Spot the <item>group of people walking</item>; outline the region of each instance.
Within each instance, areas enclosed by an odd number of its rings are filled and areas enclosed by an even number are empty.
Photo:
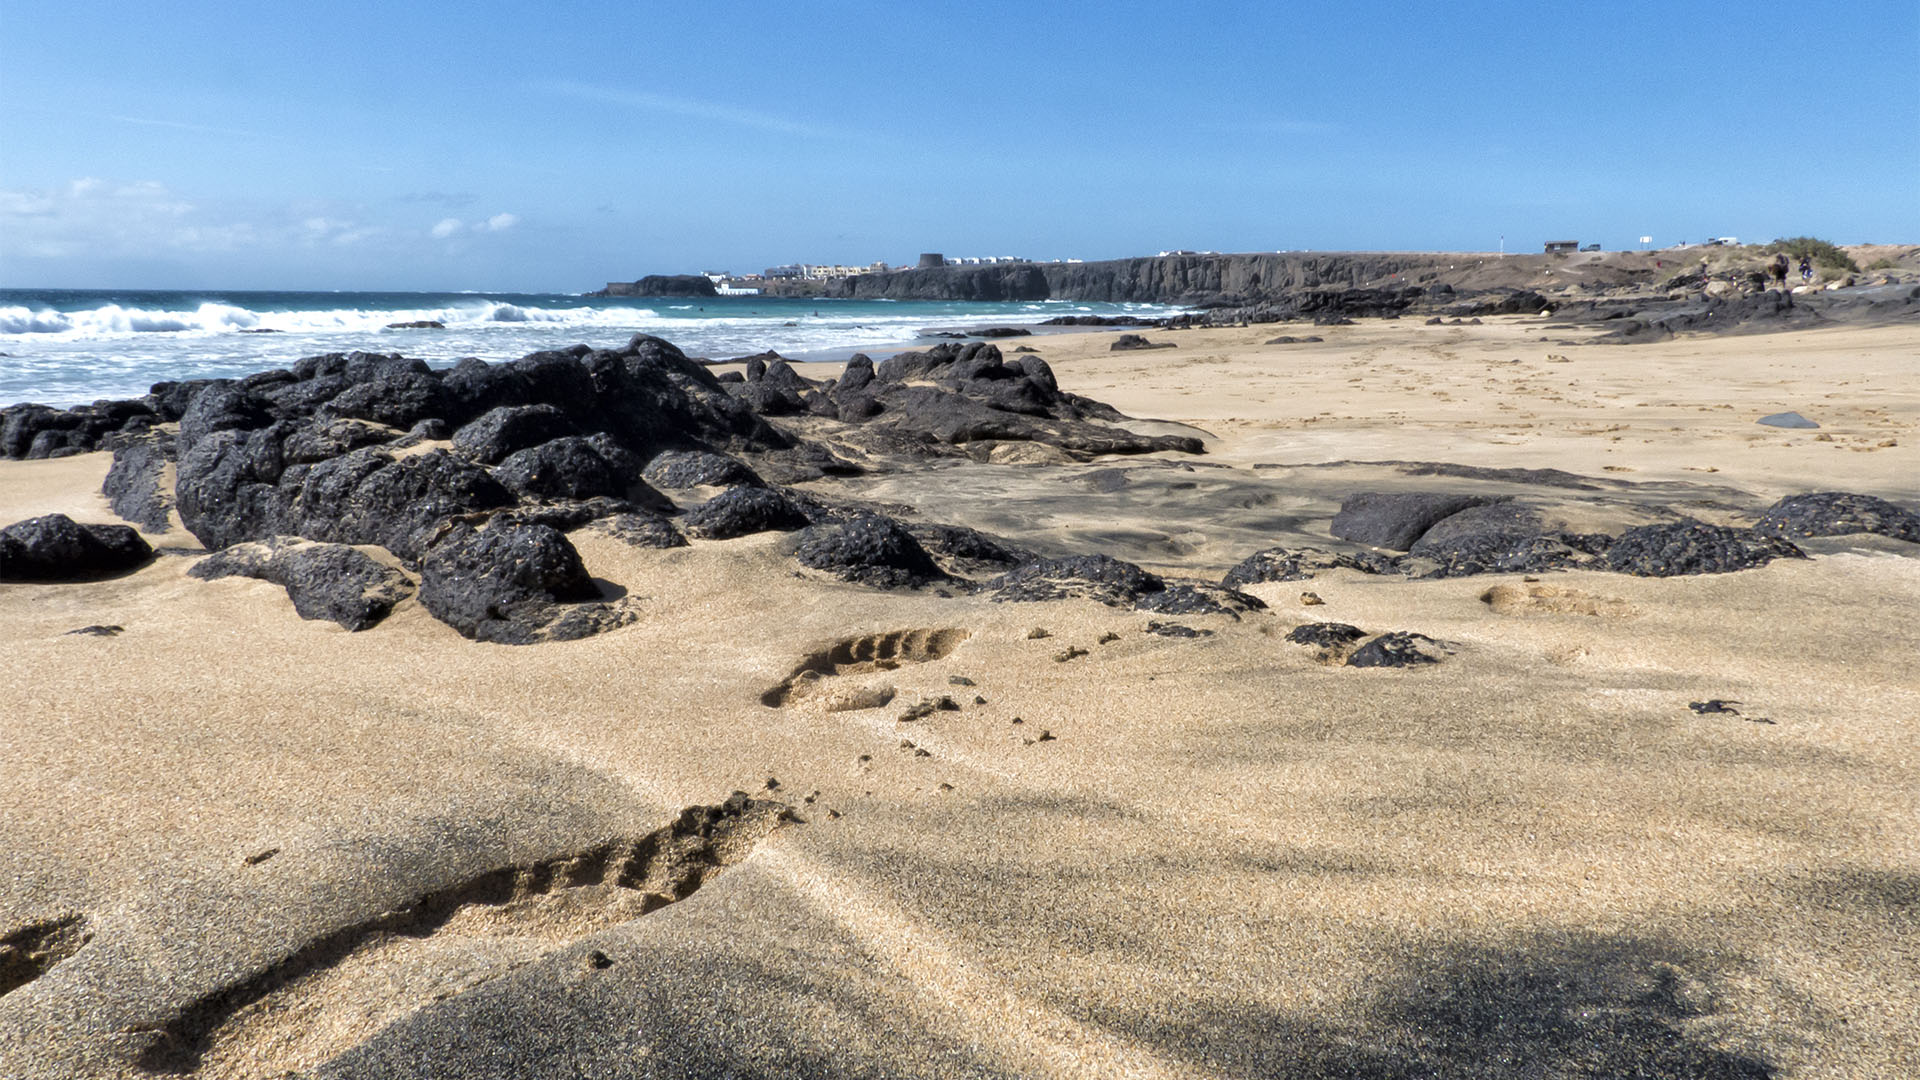
[[[1776,284],[1783,286],[1789,272],[1790,264],[1788,256],[1784,253],[1777,253],[1769,267],[1771,276]],[[1802,281],[1810,283],[1813,277],[1813,268],[1810,255],[1802,254],[1799,259],[1798,270]]]

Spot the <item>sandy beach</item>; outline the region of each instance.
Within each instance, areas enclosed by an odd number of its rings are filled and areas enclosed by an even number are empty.
[[[297,616],[284,588],[258,579],[188,577],[204,548],[175,515],[143,568],[103,582],[0,585],[0,750],[0,1075],[24,1077],[814,1077],[1900,1077],[1920,1073],[1920,544],[1865,533],[1796,540],[1807,554],[1732,573],[1653,578],[1593,569],[1426,578],[1343,569],[1242,585],[1265,609],[1163,615],[1079,598],[1013,603],[961,587],[870,588],[801,565],[786,531],[649,549],[592,524],[566,533],[604,597],[632,621],[580,640],[501,645],[469,640],[411,598],[364,632]],[[1205,453],[980,455],[804,481],[797,490],[996,534],[1046,556],[1104,553],[1168,578],[1214,581],[1260,549],[1341,548],[1329,524],[1354,493],[1444,492],[1520,500],[1571,533],[1606,533],[1678,517],[1745,527],[1783,495],[1845,490],[1920,510],[1920,335],[1911,323],[1606,346],[1532,314],[1430,326],[1411,318],[1312,328],[1320,342],[1268,344],[1285,326],[1142,331],[1173,348],[1112,353],[1113,331],[1000,342],[1037,348],[1063,390],[1114,406],[1134,434],[1200,438]],[[0,525],[55,512],[89,524],[119,522],[100,492],[111,453],[0,463]],[[1315,621],[1426,636],[1439,663],[1366,669],[1287,635]],[[1791,410],[1818,429],[1757,425]]]

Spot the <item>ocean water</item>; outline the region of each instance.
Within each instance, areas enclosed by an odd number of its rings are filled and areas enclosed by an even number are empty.
[[[773,350],[797,360],[842,359],[856,350],[880,355],[933,343],[916,335],[922,328],[990,325],[1029,325],[1066,314],[1170,314],[1178,309],[1149,305],[1069,302],[985,303],[732,297],[694,299],[594,298],[565,294],[213,291],[0,290],[0,405],[29,401],[64,407],[104,398],[139,397],[156,381],[241,376],[321,353],[359,350],[402,353],[441,368],[470,355],[494,362],[577,343],[610,348],[643,331],[673,342],[692,356],[726,357]],[[437,320],[445,329],[388,329],[390,323]]]

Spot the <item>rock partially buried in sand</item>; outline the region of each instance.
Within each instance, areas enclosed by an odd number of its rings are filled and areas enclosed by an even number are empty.
[[[630,623],[634,616],[621,605],[594,602],[601,596],[568,539],[551,527],[497,522],[481,530],[460,524],[428,550],[422,564],[420,599],[429,612],[468,638],[505,645],[578,639]]]
[[[0,530],[0,582],[71,582],[96,580],[120,575],[142,566],[153,557],[153,549],[133,528],[121,525],[83,525],[60,513],[20,521]]]
[[[879,588],[915,587],[948,578],[917,540],[897,522],[880,515],[866,514],[847,522],[817,524],[800,532],[795,556],[802,565],[832,573],[842,579]]]
[[[1110,351],[1127,351],[1172,348],[1176,347],[1175,343],[1161,342],[1153,342],[1138,334],[1121,334],[1110,345]]]
[[[1456,513],[1494,501],[1487,497],[1446,493],[1373,493],[1356,494],[1347,498],[1332,521],[1330,531],[1333,536],[1353,542],[1392,550],[1407,551],[1434,525]]]
[[[1777,558],[1805,558],[1805,553],[1789,541],[1750,530],[1718,526],[1690,520],[1676,523],[1640,526],[1626,531],[1611,546],[1605,560],[1607,568],[1617,572],[1654,577],[1662,577],[1731,572],[1761,566]]]
[[[1090,599],[1113,607],[1127,607],[1163,614],[1228,614],[1237,618],[1241,612],[1266,608],[1258,598],[1224,587],[1201,582],[1170,582],[1133,564],[1104,555],[1085,555],[1032,561],[984,584],[989,598],[998,602],[1035,602],[1074,598]]]
[[[1754,526],[1755,532],[1784,537],[1816,537],[1866,533],[1878,534],[1920,544],[1920,516],[1886,500],[1867,495],[1841,492],[1819,492],[1785,497],[1768,509]]]
[[[148,533],[163,533],[169,528],[173,501],[165,470],[173,463],[174,441],[171,437],[149,434],[128,440],[114,451],[113,463],[102,485],[102,491],[115,513]]]
[[[1816,429],[1820,427],[1818,423],[1809,419],[1794,411],[1789,411],[1769,415],[1759,418],[1756,423],[1767,426],[1790,429]]]
[[[1362,668],[1373,667],[1403,667],[1439,663],[1447,651],[1440,643],[1426,636],[1406,631],[1395,631],[1380,635],[1356,649],[1347,659],[1346,666]]]
[[[197,562],[187,574],[206,581],[236,575],[264,580],[283,586],[302,619],[332,621],[353,632],[368,629],[383,620],[395,605],[413,594],[414,584],[404,573],[381,563],[357,549],[343,545],[311,542],[283,537],[235,545]]]
[[[766,488],[741,486],[732,488],[688,512],[683,519],[683,526],[690,535],[703,539],[724,540],[766,531],[793,531],[808,525],[808,517],[799,505],[781,493]]]
[[[762,479],[746,464],[728,455],[697,451],[667,451],[658,455],[645,466],[643,478],[658,487],[678,490],[702,486],[728,487],[739,486],[764,486]]]

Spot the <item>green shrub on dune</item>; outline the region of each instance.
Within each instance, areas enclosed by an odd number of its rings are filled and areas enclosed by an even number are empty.
[[[1769,256],[1783,252],[1796,260],[1803,255],[1811,255],[1816,267],[1844,272],[1858,272],[1860,268],[1849,255],[1834,244],[1817,238],[1803,236],[1778,239],[1758,249],[1760,254]]]

